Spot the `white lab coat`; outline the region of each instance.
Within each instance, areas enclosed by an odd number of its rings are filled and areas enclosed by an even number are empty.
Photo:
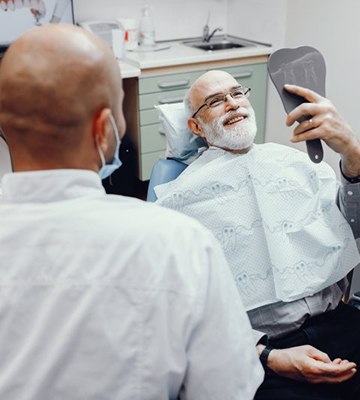
[[[93,171],[59,170],[7,174],[2,181],[3,197],[0,203],[0,400],[90,400],[183,399],[204,400],[251,399],[263,378],[263,372],[256,355],[249,323],[220,248],[213,236],[196,222],[184,216],[135,199],[105,195],[99,177]]]

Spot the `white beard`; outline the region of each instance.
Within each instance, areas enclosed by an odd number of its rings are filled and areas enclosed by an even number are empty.
[[[206,139],[210,145],[221,148],[231,150],[240,150],[248,148],[253,144],[257,129],[254,110],[252,108],[248,109],[240,108],[238,110],[232,111],[210,123],[204,123],[200,117],[199,118],[200,122],[205,134]],[[247,118],[242,121],[237,123],[233,126],[224,127],[223,123],[225,120],[239,114],[247,115]]]

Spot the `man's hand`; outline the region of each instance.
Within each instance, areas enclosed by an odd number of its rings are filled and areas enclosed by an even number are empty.
[[[310,116],[312,119],[301,122],[294,130],[291,142],[296,143],[306,140],[317,139],[321,139],[333,150],[341,155],[343,173],[348,177],[360,176],[360,142],[358,138],[354,133],[349,125],[338,112],[330,100],[321,96],[312,90],[293,85],[285,85],[285,89],[289,92],[300,96],[306,99],[309,103],[303,103],[290,112],[285,123],[290,127],[296,121],[303,116]]]
[[[286,349],[275,349],[270,352],[267,366],[273,371],[279,375],[292,379],[302,381],[306,381],[310,383],[339,383],[350,379],[356,372],[356,364],[347,360],[336,359],[331,361],[328,355],[309,345],[305,345]]]

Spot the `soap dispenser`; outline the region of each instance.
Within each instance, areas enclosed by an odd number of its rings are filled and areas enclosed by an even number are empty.
[[[142,46],[155,46],[155,31],[154,27],[149,11],[149,5],[145,5],[142,9],[142,14],[139,25],[139,45]]]

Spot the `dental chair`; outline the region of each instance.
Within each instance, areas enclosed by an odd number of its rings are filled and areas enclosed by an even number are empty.
[[[165,183],[169,182],[177,178],[184,170],[188,165],[178,160],[172,159],[159,159],[153,166],[149,182],[148,190],[147,195],[147,201],[151,202],[155,202],[157,199],[154,189],[155,186]]]
[[[167,145],[166,154],[166,158],[158,160],[154,165],[151,173],[147,195],[147,201],[152,202],[156,201],[157,197],[154,191],[154,187],[163,183],[166,183],[175,179],[181,174],[189,164],[199,156],[199,150],[208,146],[202,138],[197,136],[190,132],[187,126],[187,118],[183,103],[173,103],[156,106],[159,112],[160,130],[165,135]]]

